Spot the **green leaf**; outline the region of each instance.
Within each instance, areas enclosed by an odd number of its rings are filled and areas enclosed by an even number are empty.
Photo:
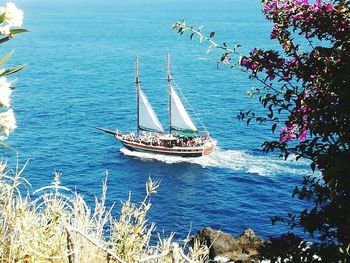
[[[247,96],[252,97],[253,97],[253,91],[252,90],[248,90],[247,92]]]
[[[27,29],[10,29],[10,34],[12,35],[21,34],[19,33],[29,32]]]
[[[273,108],[272,110],[273,104],[270,104],[268,107],[268,108],[270,112],[270,113],[266,115],[271,119],[272,119],[273,115]]]
[[[298,194],[299,192],[299,190],[297,186],[296,185],[293,191],[292,196],[294,199],[294,196]]]
[[[21,177],[22,173],[24,172],[26,168],[29,163],[30,160],[28,159],[22,168],[18,173],[17,171],[17,176],[20,177]],[[27,182],[29,183],[28,180]]]
[[[0,142],[0,147],[1,147],[7,150],[12,151],[16,153],[17,153],[17,151],[9,146],[6,145]]]
[[[195,33],[191,33],[190,36],[190,40],[194,40],[193,39]]]
[[[277,126],[277,124],[275,122],[272,126],[272,133],[274,133]]]
[[[316,164],[315,162],[312,162],[310,166],[313,172],[315,172]]]
[[[0,39],[0,44],[1,44],[10,40],[12,38],[9,36],[7,36]]]
[[[230,53],[225,53],[221,56],[220,61],[223,62],[224,61],[229,54]]]
[[[0,60],[0,66],[1,66],[7,62],[10,58],[12,55],[14,51],[13,50],[11,51]]]
[[[0,17],[0,23],[2,23],[4,21],[5,17],[5,12],[1,14]]]
[[[20,65],[13,68],[6,69],[0,73],[0,77],[12,74],[17,72],[21,70],[28,65],[24,64],[22,65]]]

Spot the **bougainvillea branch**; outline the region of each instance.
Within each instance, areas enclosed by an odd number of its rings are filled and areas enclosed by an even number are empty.
[[[218,56],[217,62],[235,68],[241,68],[249,77],[257,80],[264,86],[250,91],[251,96],[258,95],[259,101],[267,111],[265,116],[257,116],[250,110],[239,113],[238,117],[249,122],[254,119],[260,122],[270,121],[272,131],[279,130],[279,135],[275,140],[264,142],[262,146],[265,151],[280,150],[285,159],[293,153],[297,159],[304,158],[311,160],[311,171],[319,170],[322,176],[305,176],[301,187],[296,187],[294,193],[298,198],[308,200],[314,203],[314,207],[306,209],[291,220],[284,220],[292,226],[300,225],[317,240],[314,244],[318,253],[325,262],[338,262],[350,257],[350,176],[350,58],[350,1],[346,0],[315,1],[301,0],[262,0],[262,11],[266,18],[274,23],[269,37],[274,41],[278,41],[282,48],[282,51],[253,48],[249,54],[240,54],[237,50],[239,44],[230,49],[226,42],[220,45],[214,41],[215,31],[207,35],[202,33],[201,28],[197,29],[182,22],[177,22],[172,26],[181,34],[189,31],[191,40],[197,36],[201,42],[205,41],[209,43],[208,51],[215,49],[224,52]],[[333,253],[331,259],[325,252],[328,248]]]

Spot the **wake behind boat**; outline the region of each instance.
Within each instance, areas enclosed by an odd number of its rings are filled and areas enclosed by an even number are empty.
[[[122,133],[98,127],[96,128],[112,135],[123,144],[124,147],[132,151],[144,152],[185,157],[197,157],[209,154],[214,151],[217,142],[211,138],[208,131],[199,131],[193,122],[175,90],[170,73],[170,57],[168,53],[167,58],[167,73],[169,100],[169,133],[165,131],[148,99],[141,88],[138,73],[138,58],[136,58],[136,80],[137,102],[137,134],[131,133]]]

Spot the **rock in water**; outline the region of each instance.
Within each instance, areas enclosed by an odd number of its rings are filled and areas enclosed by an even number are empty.
[[[251,229],[246,229],[236,240],[244,253],[250,255],[257,254],[257,251],[260,246],[264,244],[264,240],[257,236],[256,236],[255,232]]]
[[[226,256],[226,254],[235,251],[239,250],[239,247],[235,239],[229,234],[227,234],[221,231],[213,230],[213,229],[209,227],[205,227],[204,229],[200,230],[198,234],[194,237],[198,239],[199,239],[200,242],[205,244],[209,247],[210,251],[209,256],[212,260],[213,259],[217,256]]]
[[[215,230],[209,227],[205,227],[204,229],[200,230],[198,234],[194,238],[198,239],[202,243],[206,244],[209,248],[210,251],[209,255],[210,259],[214,259],[217,257],[226,257],[231,260],[243,262],[257,262],[257,250],[264,242],[264,240],[257,236],[252,229],[248,229],[243,232],[239,237],[235,238],[231,235],[218,230]]]

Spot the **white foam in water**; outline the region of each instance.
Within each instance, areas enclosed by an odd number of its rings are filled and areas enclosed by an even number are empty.
[[[309,174],[310,170],[307,162],[302,160],[296,161],[292,156],[286,161],[278,156],[262,154],[263,155],[254,155],[238,150],[222,150],[218,147],[214,152],[207,156],[192,158],[188,158],[147,153],[144,153],[131,151],[125,148],[121,148],[120,150],[123,154],[139,158],[143,160],[155,160],[167,163],[192,163],[200,165],[203,167],[211,167],[224,168],[242,172],[260,174],[258,175],[268,176],[282,173],[295,174]]]

